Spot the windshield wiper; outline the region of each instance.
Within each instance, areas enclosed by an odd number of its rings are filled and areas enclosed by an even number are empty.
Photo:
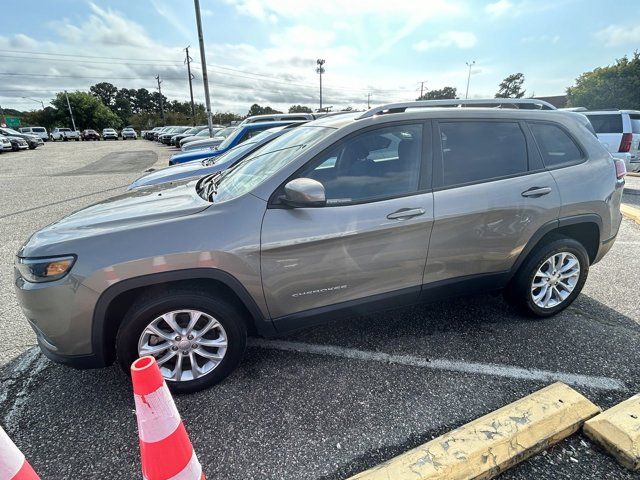
[[[206,184],[204,188],[204,197],[206,200],[211,202],[213,198],[217,193],[217,188],[216,190],[217,185],[216,180],[218,180],[222,172],[218,172],[212,176],[208,179],[207,178]]]

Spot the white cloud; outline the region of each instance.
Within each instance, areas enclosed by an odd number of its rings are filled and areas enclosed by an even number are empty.
[[[311,47],[319,49],[329,46],[333,41],[335,37],[335,33],[331,31],[322,29],[318,29],[305,25],[297,25],[282,30],[278,30],[269,36],[270,42],[275,45],[285,47],[294,45],[298,48],[303,47]]]
[[[513,8],[513,4],[509,0],[499,0],[495,2],[490,3],[485,6],[485,11],[491,15],[500,16],[506,13]]]
[[[558,35],[540,35],[538,36],[527,36],[521,38],[521,42],[526,44],[537,43],[546,43],[557,44],[560,40],[561,37]]]
[[[423,40],[414,44],[413,47],[416,51],[425,51],[431,49],[438,48],[457,47],[455,48],[466,49],[471,48],[477,44],[477,38],[475,34],[471,32],[459,31],[449,31],[438,35],[438,36],[431,40]]]
[[[600,31],[595,35],[608,46],[618,46],[630,44],[638,44],[640,41],[640,26],[609,25],[608,27]]]

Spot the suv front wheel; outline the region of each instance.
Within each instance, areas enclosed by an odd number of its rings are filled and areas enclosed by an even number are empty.
[[[144,297],[135,303],[126,314],[116,339],[116,349],[118,360],[124,371],[128,373],[132,362],[141,356],[148,355],[155,357],[168,386],[175,392],[186,393],[198,391],[223,381],[237,366],[243,357],[247,339],[246,327],[241,315],[235,307],[204,292],[187,290],[164,295]]]
[[[576,240],[558,235],[554,235],[549,241],[539,246],[529,255],[512,280],[505,291],[505,297],[511,303],[521,308],[527,313],[540,317],[549,317],[561,311],[570,305],[582,290],[588,274],[589,266],[589,257],[583,245]]]

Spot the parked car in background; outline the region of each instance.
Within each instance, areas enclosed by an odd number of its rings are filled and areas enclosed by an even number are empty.
[[[0,153],[7,151],[11,151],[12,150],[12,146],[11,142],[8,137],[4,136],[5,135],[0,135]]]
[[[81,132],[81,139],[86,141],[91,140],[98,141],[100,140],[100,136],[98,132],[92,129],[86,129]]]
[[[257,115],[248,117],[238,124],[237,126],[246,125],[244,124],[252,123],[278,121],[288,120],[293,121],[308,121],[313,120],[317,118],[315,114],[311,113],[286,113],[284,114],[273,114]]]
[[[200,132],[209,128],[206,124],[203,126],[195,126],[190,128],[179,134],[174,135],[171,139],[171,145],[179,146],[181,140],[188,137],[196,135]]]
[[[223,154],[227,151],[266,130],[274,127],[287,125],[301,122],[287,121],[272,121],[274,122],[255,123],[251,123],[235,127],[235,130],[217,146],[208,149],[185,152],[178,154],[172,156],[169,161],[169,166],[196,160],[200,160],[204,158],[215,157]]]
[[[209,137],[208,132],[202,135],[202,139],[194,140],[182,145],[181,149],[183,152],[187,152],[215,147],[219,145],[229,136],[236,131],[237,127],[227,127],[216,132],[215,132],[213,137]],[[198,136],[204,132],[200,132]]]
[[[113,140],[118,140],[118,134],[116,130],[112,128],[104,128],[102,131],[102,137],[105,141],[110,139]]]
[[[19,129],[20,133],[34,135],[39,137],[45,142],[49,140],[49,136],[46,128],[42,127],[34,126],[36,127],[22,127]]]
[[[143,138],[147,139],[148,140],[153,140],[153,135],[163,127],[154,127],[154,128],[150,130],[144,131]]]
[[[176,126],[162,133],[158,137],[158,141],[163,144],[167,145],[171,145],[171,140],[173,136],[187,131],[191,127],[180,126]]]
[[[131,127],[126,127],[121,131],[121,135],[123,139],[123,140],[130,139],[137,139],[137,132]]]
[[[297,128],[298,124],[293,124],[272,128],[264,131],[245,142],[240,144],[221,155],[167,167],[148,173],[134,181],[128,188],[129,190],[176,181],[190,180],[223,171],[231,167],[255,151],[293,128]]]
[[[174,126],[166,126],[153,133],[153,140],[158,141],[159,141],[160,134],[161,135],[168,132],[169,131],[174,128],[176,127]]]
[[[316,120],[285,133],[222,174],[141,189],[94,204],[34,233],[20,248],[15,261],[15,287],[20,304],[44,354],[55,361],[83,367],[103,367],[117,360],[126,372],[138,357],[153,354],[166,381],[174,391],[193,392],[220,382],[238,366],[245,350],[248,332],[268,337],[368,310],[446,298],[453,295],[503,291],[506,299],[531,317],[551,317],[568,307],[580,295],[590,268],[611,250],[621,223],[620,207],[625,170],[571,112],[488,108],[423,109],[427,101],[383,105],[368,111]]]
[[[40,137],[34,135],[28,134],[24,134],[10,128],[6,127],[0,127],[0,134],[8,136],[16,137],[21,138],[26,141],[29,149],[34,149],[45,144]]]
[[[611,154],[616,158],[622,159],[625,163],[627,170],[632,172],[636,172],[640,171],[640,111],[630,110],[603,110],[599,111],[581,111],[590,121],[599,139]]]
[[[50,139],[53,141],[61,140],[64,141],[73,140],[80,141],[80,132],[72,130],[68,128],[55,128],[50,134]]]
[[[27,141],[20,137],[13,136],[9,135],[2,135],[10,142],[11,148],[11,150],[14,151],[25,150],[29,148]]]
[[[196,134],[184,138],[180,140],[178,146],[182,149],[186,144],[201,140],[209,139],[213,138],[226,129],[222,127],[213,128],[213,137],[211,137],[208,128],[202,130]]]

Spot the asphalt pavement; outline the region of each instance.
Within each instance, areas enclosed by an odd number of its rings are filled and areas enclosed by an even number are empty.
[[[176,397],[176,401],[208,479],[342,479],[374,465],[526,395],[556,380],[563,380],[605,409],[640,391],[640,307],[638,303],[640,226],[624,219],[617,242],[603,261],[592,267],[583,293],[570,308],[553,318],[535,321],[522,317],[497,296],[485,295],[398,309],[336,322],[275,340],[253,339],[239,370],[219,386],[197,394]],[[35,230],[79,208],[118,193],[146,169],[165,165],[172,150],[140,139],[134,142],[48,143],[42,149],[0,156],[0,327],[0,422],[44,479],[122,479],[141,478],[133,400],[129,380],[117,367],[80,371],[50,363],[34,348],[35,340],[17,304],[12,285],[12,258],[22,242]],[[637,479],[579,433],[501,475],[505,479]],[[631,190],[640,178],[628,181]],[[626,191],[625,202],[634,194]]]

